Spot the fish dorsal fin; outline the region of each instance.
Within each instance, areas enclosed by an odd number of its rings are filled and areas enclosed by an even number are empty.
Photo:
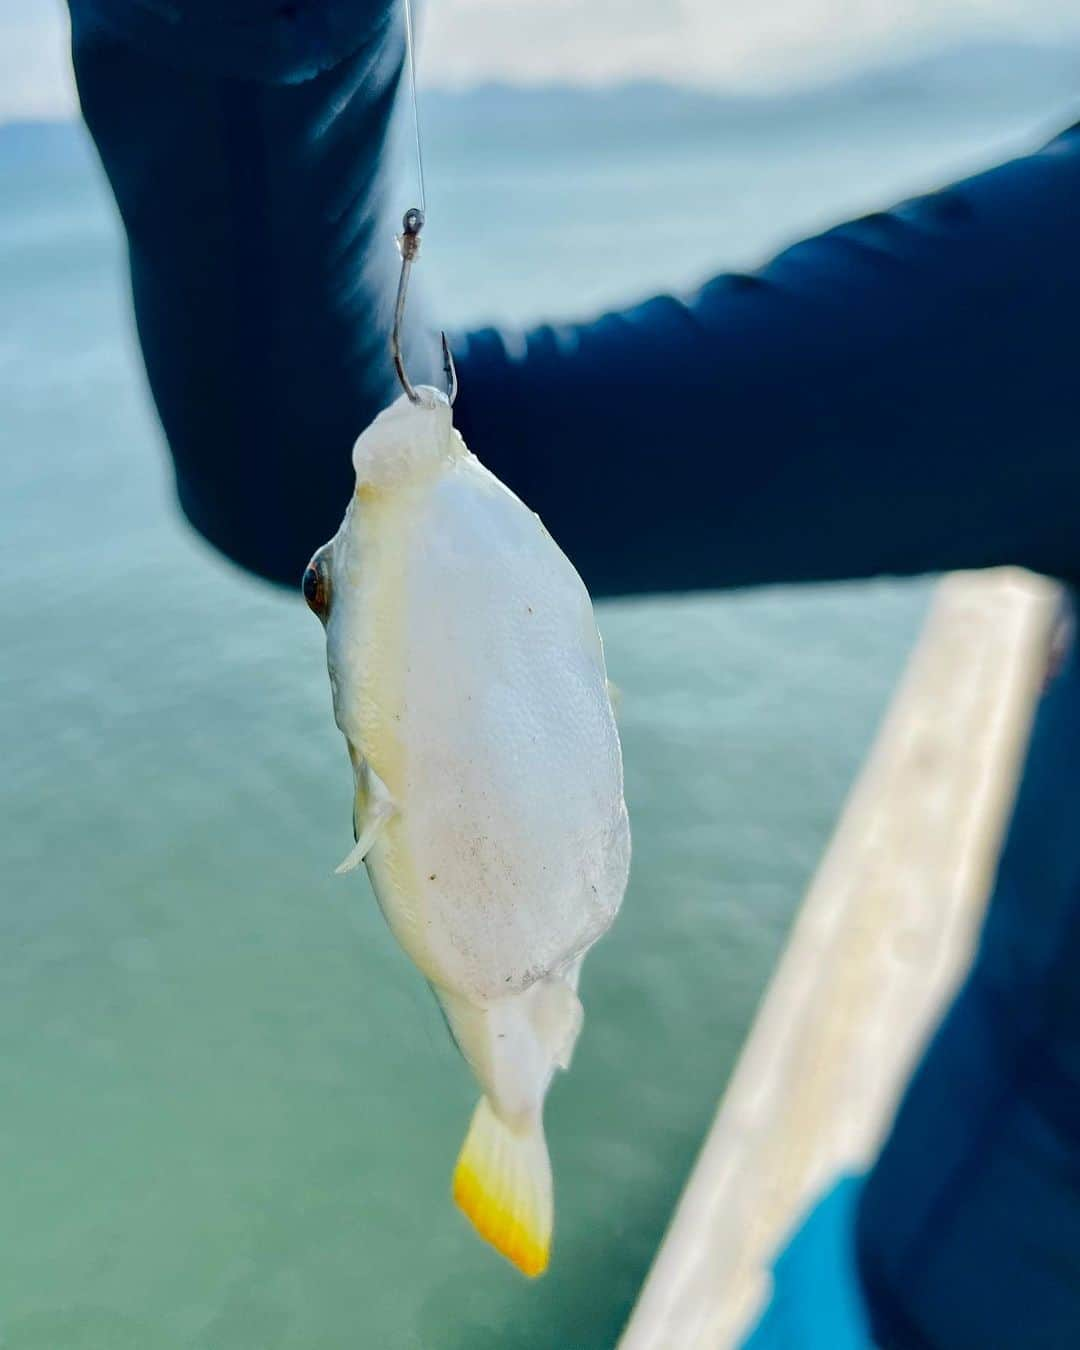
[[[528,1016],[538,1040],[553,1064],[564,1070],[568,1068],[583,1021],[583,1009],[575,988],[564,979],[540,980],[530,988],[524,997],[528,1000]]]

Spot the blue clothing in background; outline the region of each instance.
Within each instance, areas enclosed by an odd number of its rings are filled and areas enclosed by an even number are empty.
[[[757,1325],[741,1345],[739,1350],[873,1350],[865,1305],[859,1284],[855,1258],[855,1213],[859,1195],[859,1179],[846,1177],[828,1191],[802,1223],[774,1265],[772,1295]]]
[[[455,337],[462,388],[456,417],[471,448],[540,515],[598,596],[914,573],[1014,562],[1068,580],[1080,577],[1080,246],[1080,129],[1032,154],[934,194],[801,242],[752,275],[720,275],[687,301],[666,296],[586,324],[538,328],[511,341],[493,329]],[[358,431],[398,392],[385,350],[398,263],[384,241],[394,229],[385,154],[405,52],[398,5],[378,0],[179,0],[167,7],[130,0],[71,0],[75,62],[82,102],[128,231],[135,308],[148,374],[175,463],[180,501],[193,525],[241,566],[293,586],[313,549],[333,534],[352,483],[348,451]],[[913,1081],[857,1206],[858,1273],[877,1341],[891,1350],[1068,1350],[1080,1342],[1080,673],[1074,650],[1044,699],[977,961]],[[409,334],[412,377],[434,380],[438,363],[430,332]]]
[[[877,1165],[868,1180],[859,1210],[857,1234],[862,1274],[885,1346],[1067,1350],[1080,1345],[1080,654],[1073,640],[1061,670],[1052,678],[1038,708],[1024,776],[973,968],[912,1080]],[[1064,621],[1076,625],[1071,605]]]

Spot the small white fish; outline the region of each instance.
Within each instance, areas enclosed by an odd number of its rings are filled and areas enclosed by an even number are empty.
[[[613,921],[626,887],[631,852],[620,748],[591,601],[578,574],[534,514],[466,449],[443,396],[424,386],[418,406],[401,397],[360,436],[353,451],[357,487],[336,537],[316,554],[304,577],[304,596],[325,625],[335,719],[346,738],[355,774],[354,847],[338,871],[349,871],[365,860],[376,896],[394,935],[431,984],[463,1055],[483,1090],[454,1174],[453,1196],[482,1235],[529,1276],[547,1267],[553,1221],[552,1179],[541,1114],[555,1069],[567,1067],[583,1019],[577,989],[582,957]]]

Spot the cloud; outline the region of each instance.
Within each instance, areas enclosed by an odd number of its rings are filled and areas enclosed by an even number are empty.
[[[905,56],[928,47],[974,39],[1058,40],[1080,36],[1080,14],[1069,0],[661,0],[428,0],[423,24],[422,71],[427,84],[466,84],[480,81],[605,83],[630,78],[655,78],[722,88],[764,88],[816,82],[865,64]]]
[[[3,12],[0,16],[0,122],[16,118],[47,119],[72,116],[77,106],[70,56],[70,35],[66,7],[58,3],[44,3],[40,0],[3,0]]]

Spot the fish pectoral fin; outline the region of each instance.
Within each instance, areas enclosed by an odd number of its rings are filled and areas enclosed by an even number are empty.
[[[513,1129],[496,1115],[486,1096],[476,1107],[453,1177],[453,1197],[480,1235],[527,1276],[536,1277],[547,1269],[553,1224],[553,1197],[551,1168],[542,1123],[538,1114],[526,1122],[521,1129]]]
[[[365,761],[357,768],[353,818],[355,844],[343,861],[335,870],[338,875],[353,871],[361,864],[373,846],[386,823],[397,812],[397,806],[387,787]]]
[[[352,871],[359,867],[375,843],[384,825],[394,813],[395,808],[391,805],[383,807],[371,813],[358,839],[346,857],[335,869],[335,874],[342,875]]]

